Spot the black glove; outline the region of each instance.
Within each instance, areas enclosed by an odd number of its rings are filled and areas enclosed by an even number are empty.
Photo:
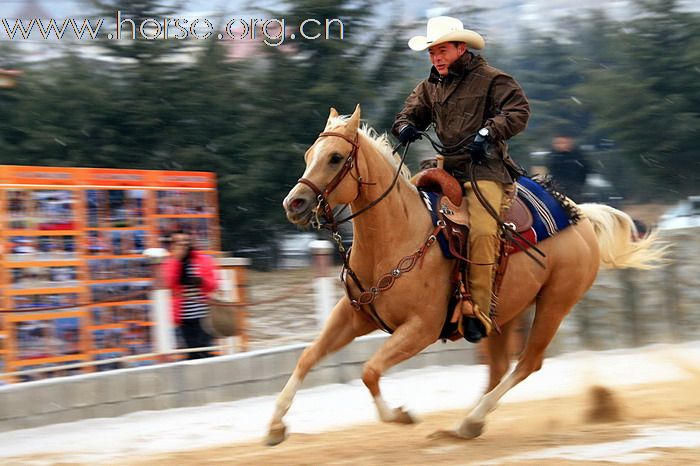
[[[477,134],[472,142],[467,146],[467,150],[470,152],[473,163],[481,164],[487,160],[488,152],[488,139],[480,134]]]
[[[400,130],[399,135],[399,140],[404,147],[406,144],[411,143],[417,140],[423,138],[418,132],[415,126],[411,125],[412,124],[407,124]]]

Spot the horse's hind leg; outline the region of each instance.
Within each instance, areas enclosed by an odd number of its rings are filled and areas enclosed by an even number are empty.
[[[555,335],[563,319],[573,306],[581,297],[585,291],[585,289],[579,293],[560,286],[549,286],[542,290],[537,302],[535,317],[526,346],[514,370],[491,390],[482,396],[477,404],[457,428],[455,434],[462,438],[474,438],[481,435],[485,422],[486,415],[495,409],[499,400],[512,388],[541,367],[545,351]],[[563,294],[562,289],[567,291]]]
[[[380,419],[384,422],[393,422],[407,424],[414,423],[413,417],[401,408],[389,408],[382,397],[379,385],[379,381],[383,373],[397,364],[412,357],[437,339],[437,334],[425,329],[423,321],[419,319],[414,319],[397,328],[391,336],[383,345],[367,362],[364,367],[362,379],[372,395]]]
[[[335,307],[331,313],[327,322],[318,338],[308,347],[304,351],[299,359],[291,376],[277,399],[266,442],[269,445],[275,445],[282,442],[286,437],[286,427],[283,422],[283,418],[291,406],[294,397],[306,375],[322,358],[340,349],[345,346],[357,337],[368,333],[377,328],[372,323],[358,316],[348,301],[344,297]]]

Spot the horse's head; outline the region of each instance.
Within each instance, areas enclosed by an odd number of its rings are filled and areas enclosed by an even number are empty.
[[[358,105],[350,118],[340,118],[336,110],[332,107],[324,130],[305,153],[306,168],[302,177],[284,199],[283,204],[288,219],[293,223],[300,225],[308,225],[317,207],[331,209],[337,205],[350,203],[357,198],[359,192],[357,160],[359,143],[360,106]],[[350,176],[345,176],[351,172],[357,172]]]

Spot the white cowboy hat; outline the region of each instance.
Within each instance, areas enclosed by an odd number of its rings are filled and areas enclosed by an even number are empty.
[[[426,36],[414,36],[408,42],[409,47],[413,50],[418,51],[424,50],[432,46],[447,42],[465,42],[470,49],[482,49],[485,44],[484,38],[475,31],[464,29],[463,23],[458,19],[446,16],[441,16],[428,19]]]

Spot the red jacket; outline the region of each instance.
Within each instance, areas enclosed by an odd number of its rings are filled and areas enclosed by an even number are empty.
[[[172,296],[172,317],[175,324],[181,324],[181,318],[182,286],[180,283],[181,269],[182,271],[181,261],[171,256],[163,262],[162,267],[163,276],[166,286],[171,290]],[[213,259],[209,256],[193,250],[193,263],[198,266],[199,275],[202,279],[202,291],[204,295],[208,296],[218,288],[216,277],[216,265]]]

